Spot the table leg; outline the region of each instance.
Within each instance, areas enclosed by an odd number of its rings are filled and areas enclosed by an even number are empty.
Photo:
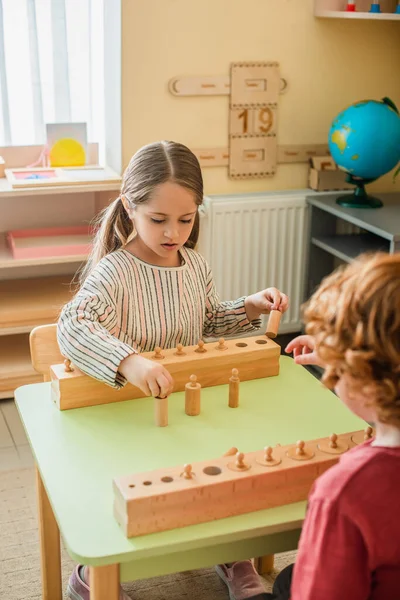
[[[270,555],[266,555],[254,559],[254,564],[255,568],[260,575],[267,574],[271,572],[273,570],[274,566],[274,555],[272,554]]]
[[[38,469],[36,466],[36,480],[38,512],[41,564],[42,588],[42,600],[62,600],[61,558],[60,557],[60,536],[58,526]]]
[[[113,564],[111,565],[95,567],[90,567],[89,582],[90,580],[90,600],[119,600],[120,579],[119,574],[119,564]]]

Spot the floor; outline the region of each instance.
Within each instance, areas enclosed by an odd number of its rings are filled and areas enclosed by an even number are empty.
[[[6,471],[27,468],[33,466],[34,462],[31,450],[15,404],[13,399],[7,400],[0,400],[0,471]]]

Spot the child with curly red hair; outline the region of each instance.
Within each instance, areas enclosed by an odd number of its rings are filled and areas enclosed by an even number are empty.
[[[293,353],[297,364],[319,364],[325,367],[322,383],[334,390],[348,408],[375,428],[375,437],[342,455],[339,462],[322,475],[315,483],[310,495],[296,563],[282,571],[275,582],[274,594],[242,595],[242,598],[293,600],[391,600],[400,599],[400,291],[400,255],[377,254],[362,257],[326,278],[304,309],[307,335],[298,337],[289,344],[285,351]],[[231,592],[235,589],[235,576],[225,580]],[[250,589],[256,589],[255,574]]]

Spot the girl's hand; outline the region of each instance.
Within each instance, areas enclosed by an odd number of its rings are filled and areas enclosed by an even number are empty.
[[[257,318],[262,314],[268,313],[272,310],[278,310],[283,313],[288,309],[289,303],[288,297],[276,288],[272,287],[248,296],[245,300],[245,308],[248,320],[251,321]]]
[[[294,361],[298,364],[303,365],[317,365],[322,367],[324,366],[317,355],[315,348],[315,342],[313,337],[309,335],[302,335],[296,337],[289,343],[285,349],[286,354],[287,353],[293,352]]]
[[[173,381],[172,377],[165,367],[138,354],[132,354],[122,361],[119,368],[119,372],[133,385],[139,388],[148,396],[164,398],[170,395],[173,389]]]

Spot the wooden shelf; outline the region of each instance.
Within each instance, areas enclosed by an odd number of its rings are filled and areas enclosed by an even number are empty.
[[[0,337],[0,398],[13,397],[15,389],[19,386],[43,381],[42,376],[34,371],[31,363],[29,345],[29,335],[19,335],[10,337]]]
[[[361,20],[400,21],[400,14],[396,13],[397,0],[380,0],[381,13],[370,13],[371,0],[355,0],[356,12],[346,11],[347,0],[314,0],[314,15],[317,17],[338,19]]]
[[[8,268],[23,267],[42,265],[68,263],[79,263],[83,262],[87,259],[87,255],[58,256],[54,257],[32,258],[14,259],[8,246],[5,233],[0,234],[0,269]]]
[[[0,199],[8,197],[14,198],[19,197],[41,195],[39,196],[72,193],[83,193],[96,192],[119,191],[122,177],[107,167],[107,173],[114,178],[112,181],[93,181],[82,183],[78,183],[62,185],[25,188],[13,188],[7,178],[0,178]]]
[[[389,242],[372,234],[363,234],[359,235],[346,235],[324,236],[315,236],[311,238],[311,243],[332,255],[348,263],[364,252],[373,252],[384,251],[389,252]]]
[[[67,276],[56,276],[31,279],[0,281],[0,295],[1,299],[0,312],[0,336],[11,335],[30,332],[35,326],[55,322],[63,305],[72,297],[70,282],[71,278]]]
[[[371,20],[394,21],[400,21],[400,14],[392,13],[382,13],[356,12],[337,11],[325,10],[315,10],[315,16],[322,18],[349,19]]]

